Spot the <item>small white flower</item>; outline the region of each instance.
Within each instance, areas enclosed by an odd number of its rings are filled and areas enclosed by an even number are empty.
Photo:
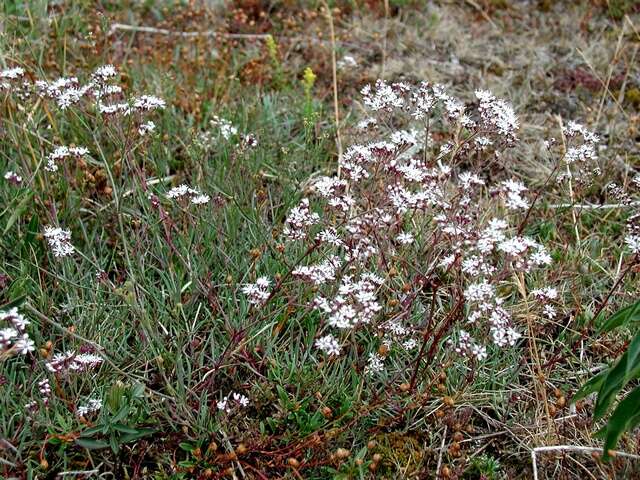
[[[339,355],[341,350],[338,342],[333,336],[329,334],[316,340],[315,344],[316,348],[322,350],[325,354],[330,355]]]
[[[99,411],[102,407],[102,399],[89,399],[87,403],[78,407],[76,411],[77,416],[81,417],[85,417],[89,414]]]
[[[159,109],[164,109],[166,106],[166,102],[162,99],[158,97],[150,95],[144,95],[133,100],[133,108],[137,110],[148,111]]]
[[[266,301],[269,297],[270,293],[268,289],[271,283],[268,277],[258,277],[255,284],[248,284],[242,287],[241,291],[247,296],[250,303],[254,305],[259,305]]]
[[[15,341],[14,346],[18,353],[25,355],[27,353],[35,350],[35,345],[33,341],[29,338],[28,334],[24,333],[19,339]]]
[[[154,122],[150,121],[149,121],[139,126],[141,127],[138,128],[138,132],[141,136],[145,136],[150,133],[151,133],[155,130],[156,126]]]
[[[22,181],[23,180],[21,176],[16,173],[12,171],[7,171],[4,175],[4,179],[15,185],[19,185]]]
[[[366,375],[371,375],[382,372],[384,369],[384,358],[377,353],[373,352],[369,354],[368,363],[363,370]]]
[[[406,245],[410,244],[414,242],[414,237],[411,233],[405,232],[399,234],[396,238],[396,240],[400,243],[404,245]]]
[[[354,57],[347,55],[346,54],[343,58],[336,63],[337,67],[341,69],[352,68],[356,68],[358,65]]]
[[[625,243],[627,244],[627,248],[629,249],[632,254],[640,254],[640,234],[628,234],[625,238]]]

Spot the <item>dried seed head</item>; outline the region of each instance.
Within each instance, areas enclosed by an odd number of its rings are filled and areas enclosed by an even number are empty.
[[[335,453],[337,458],[342,459],[348,458],[350,455],[350,451],[346,449],[342,448],[338,448]]]

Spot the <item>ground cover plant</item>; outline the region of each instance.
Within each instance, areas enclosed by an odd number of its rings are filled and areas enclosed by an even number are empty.
[[[531,2],[291,1],[5,2],[0,20],[0,249],[0,468],[3,478],[413,478],[478,479],[529,478],[639,478],[640,470],[637,399],[640,248],[639,13],[633,2]]]

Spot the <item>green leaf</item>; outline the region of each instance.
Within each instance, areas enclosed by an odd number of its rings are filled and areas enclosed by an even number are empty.
[[[103,427],[104,426],[101,425],[93,427],[87,429],[82,432],[82,436],[85,437],[89,437],[95,435],[95,434],[103,432]]]
[[[627,349],[628,358],[626,368],[626,382],[636,377],[640,368],[640,331],[632,340],[629,345]]]
[[[3,234],[6,235],[13,225],[17,220],[24,212],[26,210],[26,206],[29,201],[33,197],[33,192],[30,192],[24,197],[13,211],[13,212],[7,221]]]
[[[606,429],[606,435],[603,458],[607,460],[609,456],[608,451],[615,448],[621,435],[625,432],[635,428],[640,421],[640,387],[636,387],[633,391],[628,394],[618,405],[612,414],[608,422]]]
[[[190,453],[194,451],[193,450],[197,447],[187,442],[180,442],[178,447],[185,451]]]
[[[601,331],[606,332],[610,331],[620,326],[633,322],[640,322],[640,299],[638,301],[618,311],[609,318],[601,327]]]
[[[132,442],[139,439],[152,434],[156,431],[152,429],[140,429],[135,433],[128,433],[123,435],[120,439],[121,443],[125,443]]]
[[[572,399],[572,403],[576,403],[578,401],[599,390],[607,374],[609,369],[607,368],[596,375],[586,382],[575,394]]]
[[[119,452],[120,445],[118,439],[116,435],[112,434],[109,439],[109,443],[114,454]]]
[[[118,423],[112,425],[113,428],[118,431],[124,433],[131,434],[135,434],[139,431],[135,429],[125,425]]]
[[[129,405],[124,405],[114,416],[111,420],[111,422],[116,423],[120,422],[122,420],[128,416],[129,412]]]
[[[76,439],[76,444],[84,448],[92,450],[93,449],[103,449],[109,447],[109,443],[101,440],[97,440],[88,438],[84,438],[80,437],[80,438]]]
[[[615,364],[612,368],[608,370],[600,388],[598,392],[598,397],[594,409],[594,419],[597,420],[603,417],[606,412],[615,398],[616,394],[624,387],[625,383],[626,371],[628,352],[625,352]]]

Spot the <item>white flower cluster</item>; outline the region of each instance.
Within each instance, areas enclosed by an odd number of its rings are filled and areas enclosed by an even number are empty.
[[[640,255],[640,213],[636,213],[630,217],[627,221],[627,232],[624,240],[627,247],[631,254]]]
[[[155,130],[156,126],[154,122],[152,121],[148,121],[148,122],[141,124],[138,130],[139,135],[143,137],[151,133]]]
[[[177,199],[185,197],[189,198],[190,203],[197,205],[207,204],[210,200],[210,196],[202,193],[198,190],[192,188],[185,184],[172,188],[166,195],[168,199]]]
[[[378,302],[376,292],[379,286],[385,283],[383,279],[374,274],[364,273],[356,280],[347,274],[343,277],[337,293],[333,298],[328,299],[319,294],[314,301],[314,306],[328,316],[328,324],[333,327],[341,329],[350,329],[362,324],[370,324],[375,316],[382,308]]]
[[[336,274],[342,265],[341,259],[337,256],[331,256],[324,261],[318,264],[310,266],[299,266],[291,272],[294,276],[299,277],[316,285],[319,286],[336,279]]]
[[[47,165],[45,166],[45,170],[51,172],[57,172],[59,168],[58,163],[66,158],[70,157],[74,157],[79,158],[85,155],[89,152],[87,148],[83,147],[76,147],[58,146],[48,155],[47,160]]]
[[[521,196],[523,192],[527,191],[527,188],[520,182],[513,180],[507,180],[502,182],[500,191],[505,195],[505,203],[508,208],[514,210],[526,210],[529,206],[528,201]]]
[[[93,398],[95,399],[90,399],[83,405],[78,406],[76,410],[76,415],[79,417],[85,417],[100,410],[103,404],[101,399]]]
[[[384,358],[379,353],[373,352],[368,355],[368,362],[364,369],[364,373],[367,375],[372,375],[380,373],[384,370]]]
[[[355,68],[359,65],[358,64],[354,57],[349,55],[345,55],[339,60],[336,63],[337,68],[342,69],[351,69]]]
[[[58,374],[62,374],[81,373],[90,371],[98,367],[103,363],[103,359],[99,355],[88,353],[81,353],[77,355],[75,351],[71,350],[56,354],[45,364],[47,369],[51,372]]]
[[[220,134],[225,140],[229,140],[233,136],[234,136],[238,133],[238,129],[229,121],[223,118],[214,115],[210,123],[211,126],[219,129]]]
[[[234,407],[241,407],[246,408],[249,404],[249,399],[244,395],[236,392],[232,392],[221,400],[217,402],[217,407],[218,409],[227,413],[231,412]]]
[[[55,257],[61,257],[73,255],[75,249],[71,243],[71,234],[70,230],[49,225],[44,227],[44,236],[53,252]]]
[[[327,355],[339,355],[341,350],[340,345],[336,338],[332,335],[328,334],[316,340],[315,345],[318,349],[322,351]]]
[[[66,110],[74,106],[95,109],[103,116],[123,115],[127,116],[136,114],[136,122],[146,113],[166,107],[166,102],[161,98],[150,95],[144,95],[125,100],[122,88],[118,85],[111,83],[118,75],[117,69],[112,65],[105,65],[98,68],[92,73],[88,82],[83,84],[77,77],[62,77],[52,81],[38,80],[32,86],[28,81],[19,86],[11,85],[8,81],[14,81],[23,77],[25,72],[22,68],[14,68],[6,70],[0,72],[0,91],[9,90],[23,101],[35,91],[40,97],[53,100],[61,110]],[[139,125],[140,136],[152,132],[155,126],[152,122]]]
[[[15,307],[5,311],[0,311],[0,348],[0,357],[15,355],[25,355],[30,352],[35,350],[35,345],[26,331],[26,326],[30,323]]]
[[[254,305],[260,305],[266,301],[269,298],[270,294],[269,288],[272,282],[267,277],[263,276],[263,277],[258,278],[254,284],[248,284],[242,287],[242,292],[247,296],[250,303]]]
[[[289,213],[289,215],[285,222],[285,226],[283,230],[283,235],[290,240],[298,240],[306,238],[308,229],[311,226],[315,224],[319,221],[319,215],[310,211],[309,202],[308,198],[304,198],[297,207],[294,207]]]
[[[497,99],[494,95],[487,91],[481,90],[476,90],[475,94],[479,102],[478,110],[480,114],[481,120],[485,127],[489,129],[495,129],[499,134],[503,135],[508,142],[514,142],[516,139],[516,133],[519,128],[519,123],[512,106],[503,100]]]
[[[486,347],[475,342],[469,333],[461,329],[458,333],[458,342],[454,343],[451,339],[449,342],[458,354],[474,358],[478,361],[484,361],[487,357]]]
[[[15,172],[11,171],[7,171],[4,175],[4,179],[11,183],[15,185],[17,185],[21,184],[23,179],[20,175]]]
[[[545,288],[532,290],[530,293],[542,306],[542,312],[545,317],[550,319],[554,319],[557,315],[557,311],[554,305],[550,304],[558,298],[558,292],[556,288],[552,287],[543,287]]]

